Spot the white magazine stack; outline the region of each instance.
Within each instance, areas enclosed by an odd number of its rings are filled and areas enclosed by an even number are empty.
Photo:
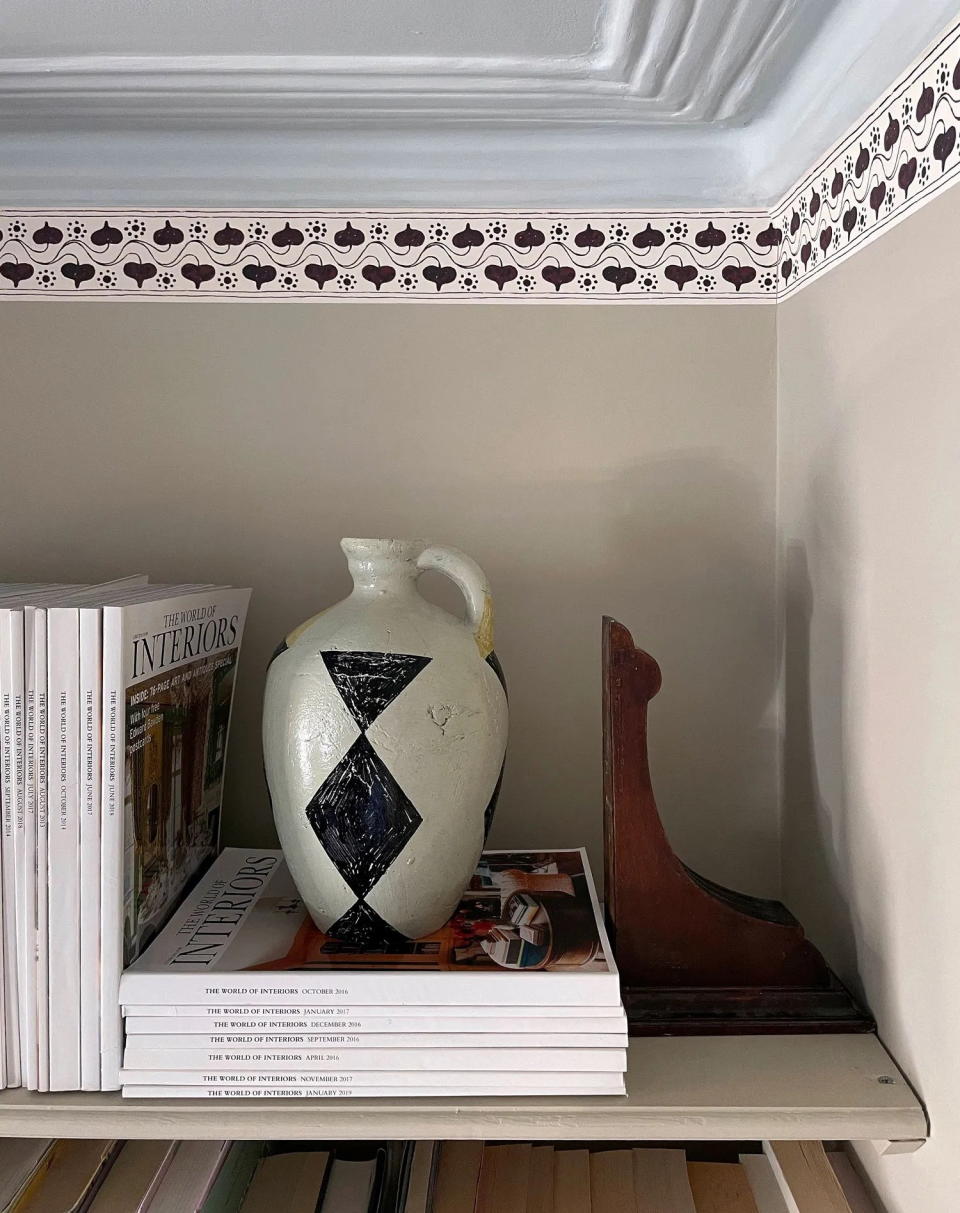
[[[143,575],[99,585],[0,585],[0,893],[0,1002],[0,1079],[3,1085],[46,1091],[118,1089],[122,1042],[118,992],[121,970],[161,926],[191,880],[218,852],[223,766],[236,666],[250,591],[203,585],[151,585]]]
[[[627,1033],[618,980],[584,851],[485,852],[454,916],[441,930],[421,939],[352,946],[323,935],[308,917],[279,850],[233,849],[224,851],[153,943],[123,974],[120,991],[126,1030],[122,1084],[125,1097],[320,1097],[623,1094]]]

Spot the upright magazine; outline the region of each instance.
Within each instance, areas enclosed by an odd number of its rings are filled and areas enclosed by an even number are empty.
[[[21,648],[30,650],[32,660],[24,665],[26,699],[32,703],[33,731],[18,738],[18,752],[31,769],[30,838],[23,829],[16,848],[18,941],[18,971],[26,973],[20,987],[23,1076],[29,1088],[71,1090],[80,1085],[81,971],[80,939],[83,879],[81,871],[81,757],[82,735],[80,606],[107,593],[123,593],[147,578],[137,575],[104,585],[52,587],[23,596],[9,613],[19,620]],[[50,935],[56,940],[55,964],[48,964],[47,954]],[[43,670],[44,686],[38,685],[38,673]],[[57,1031],[48,1031],[52,1017]]]
[[[300,899],[280,851],[233,848],[224,851],[151,946],[123,974],[120,989],[122,1003],[235,1006],[250,1004],[274,1008],[384,1005],[465,1006],[484,1003],[505,1007],[547,1004],[583,1007],[620,1005],[619,984],[585,851],[485,852],[451,920],[435,933],[414,941],[400,941],[382,951],[362,951],[327,936],[315,927]]]
[[[18,923],[16,910],[18,885],[23,886],[17,859],[22,833],[25,788],[23,763],[19,761],[16,742],[18,731],[22,733],[24,688],[22,618],[14,611],[0,609],[0,799],[2,803],[2,860],[3,928],[5,1083],[19,1086],[22,1067],[19,1026],[22,1008],[22,988],[24,975],[18,961],[17,935]]]
[[[100,794],[101,611],[107,603],[121,603],[199,587],[148,586],[146,576],[137,575],[64,595],[34,596],[34,603],[46,620],[47,664],[47,703],[46,934],[38,933],[38,950],[46,957],[54,940],[55,963],[47,963],[47,1012],[44,1037],[38,1033],[38,1049],[47,1051],[49,1068],[44,1077],[50,1090],[99,1089],[101,1085],[100,1034]],[[108,929],[113,933],[121,931],[119,915]]]
[[[47,609],[75,597],[147,581],[145,576],[136,575],[102,586],[40,586],[22,597],[25,715],[22,749],[25,768],[25,813],[22,849],[23,857],[23,881],[17,883],[17,960],[23,967],[21,1033],[24,1084],[31,1090],[50,1090],[50,967],[46,960],[50,934],[49,807],[58,803],[59,756],[47,742],[50,738],[49,689],[49,645],[47,641]],[[58,1025],[63,1027],[62,1038],[74,1038],[63,1022],[63,1002],[55,992]]]
[[[40,724],[46,734],[47,675],[39,698],[44,719],[39,721],[33,622],[28,603],[65,601],[88,587],[47,584],[8,587],[0,598],[0,681],[3,731],[4,819],[2,890],[4,908],[5,962],[10,977],[5,983],[5,1006],[7,1057],[6,1084],[38,1088],[39,1080],[36,931],[38,887],[45,893],[49,885],[46,869],[38,886],[37,857],[36,740]],[[44,654],[46,650],[46,624],[44,615]]]
[[[206,585],[151,585],[139,574],[101,585],[0,583],[0,1083],[38,1090],[110,1089],[119,1086],[121,1035],[118,993],[121,968],[156,935],[186,890],[217,854],[227,730],[249,591]]]
[[[101,1079],[104,1090],[118,1087],[122,1039],[118,991],[123,965],[132,961],[161,928],[191,882],[218,852],[225,762],[235,680],[250,590],[209,587],[148,601],[104,606],[102,621],[103,675],[102,679],[100,793],[101,953],[100,957]]]

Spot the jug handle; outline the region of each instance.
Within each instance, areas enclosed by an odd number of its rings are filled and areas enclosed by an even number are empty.
[[[490,585],[480,566],[471,558],[458,549],[443,545],[430,545],[419,555],[416,564],[420,571],[434,570],[450,578],[460,589],[466,601],[466,624],[472,631],[482,658],[486,658],[493,650],[493,605]]]

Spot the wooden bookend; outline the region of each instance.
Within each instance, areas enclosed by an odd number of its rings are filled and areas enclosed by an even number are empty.
[[[607,616],[603,622],[603,697],[605,882],[608,921],[632,1035],[785,1033],[872,1031],[875,1026],[828,967],[818,950],[805,938],[802,927],[781,903],[743,895],[719,886],[693,872],[674,853],[664,831],[652,789],[647,752],[647,707],[662,685],[657,661],[635,646],[627,628]]]

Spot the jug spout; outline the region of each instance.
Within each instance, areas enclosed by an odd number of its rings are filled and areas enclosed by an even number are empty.
[[[417,560],[428,544],[422,540],[358,538],[342,538],[341,544],[356,591],[362,594],[383,594],[408,592],[419,575]]]

